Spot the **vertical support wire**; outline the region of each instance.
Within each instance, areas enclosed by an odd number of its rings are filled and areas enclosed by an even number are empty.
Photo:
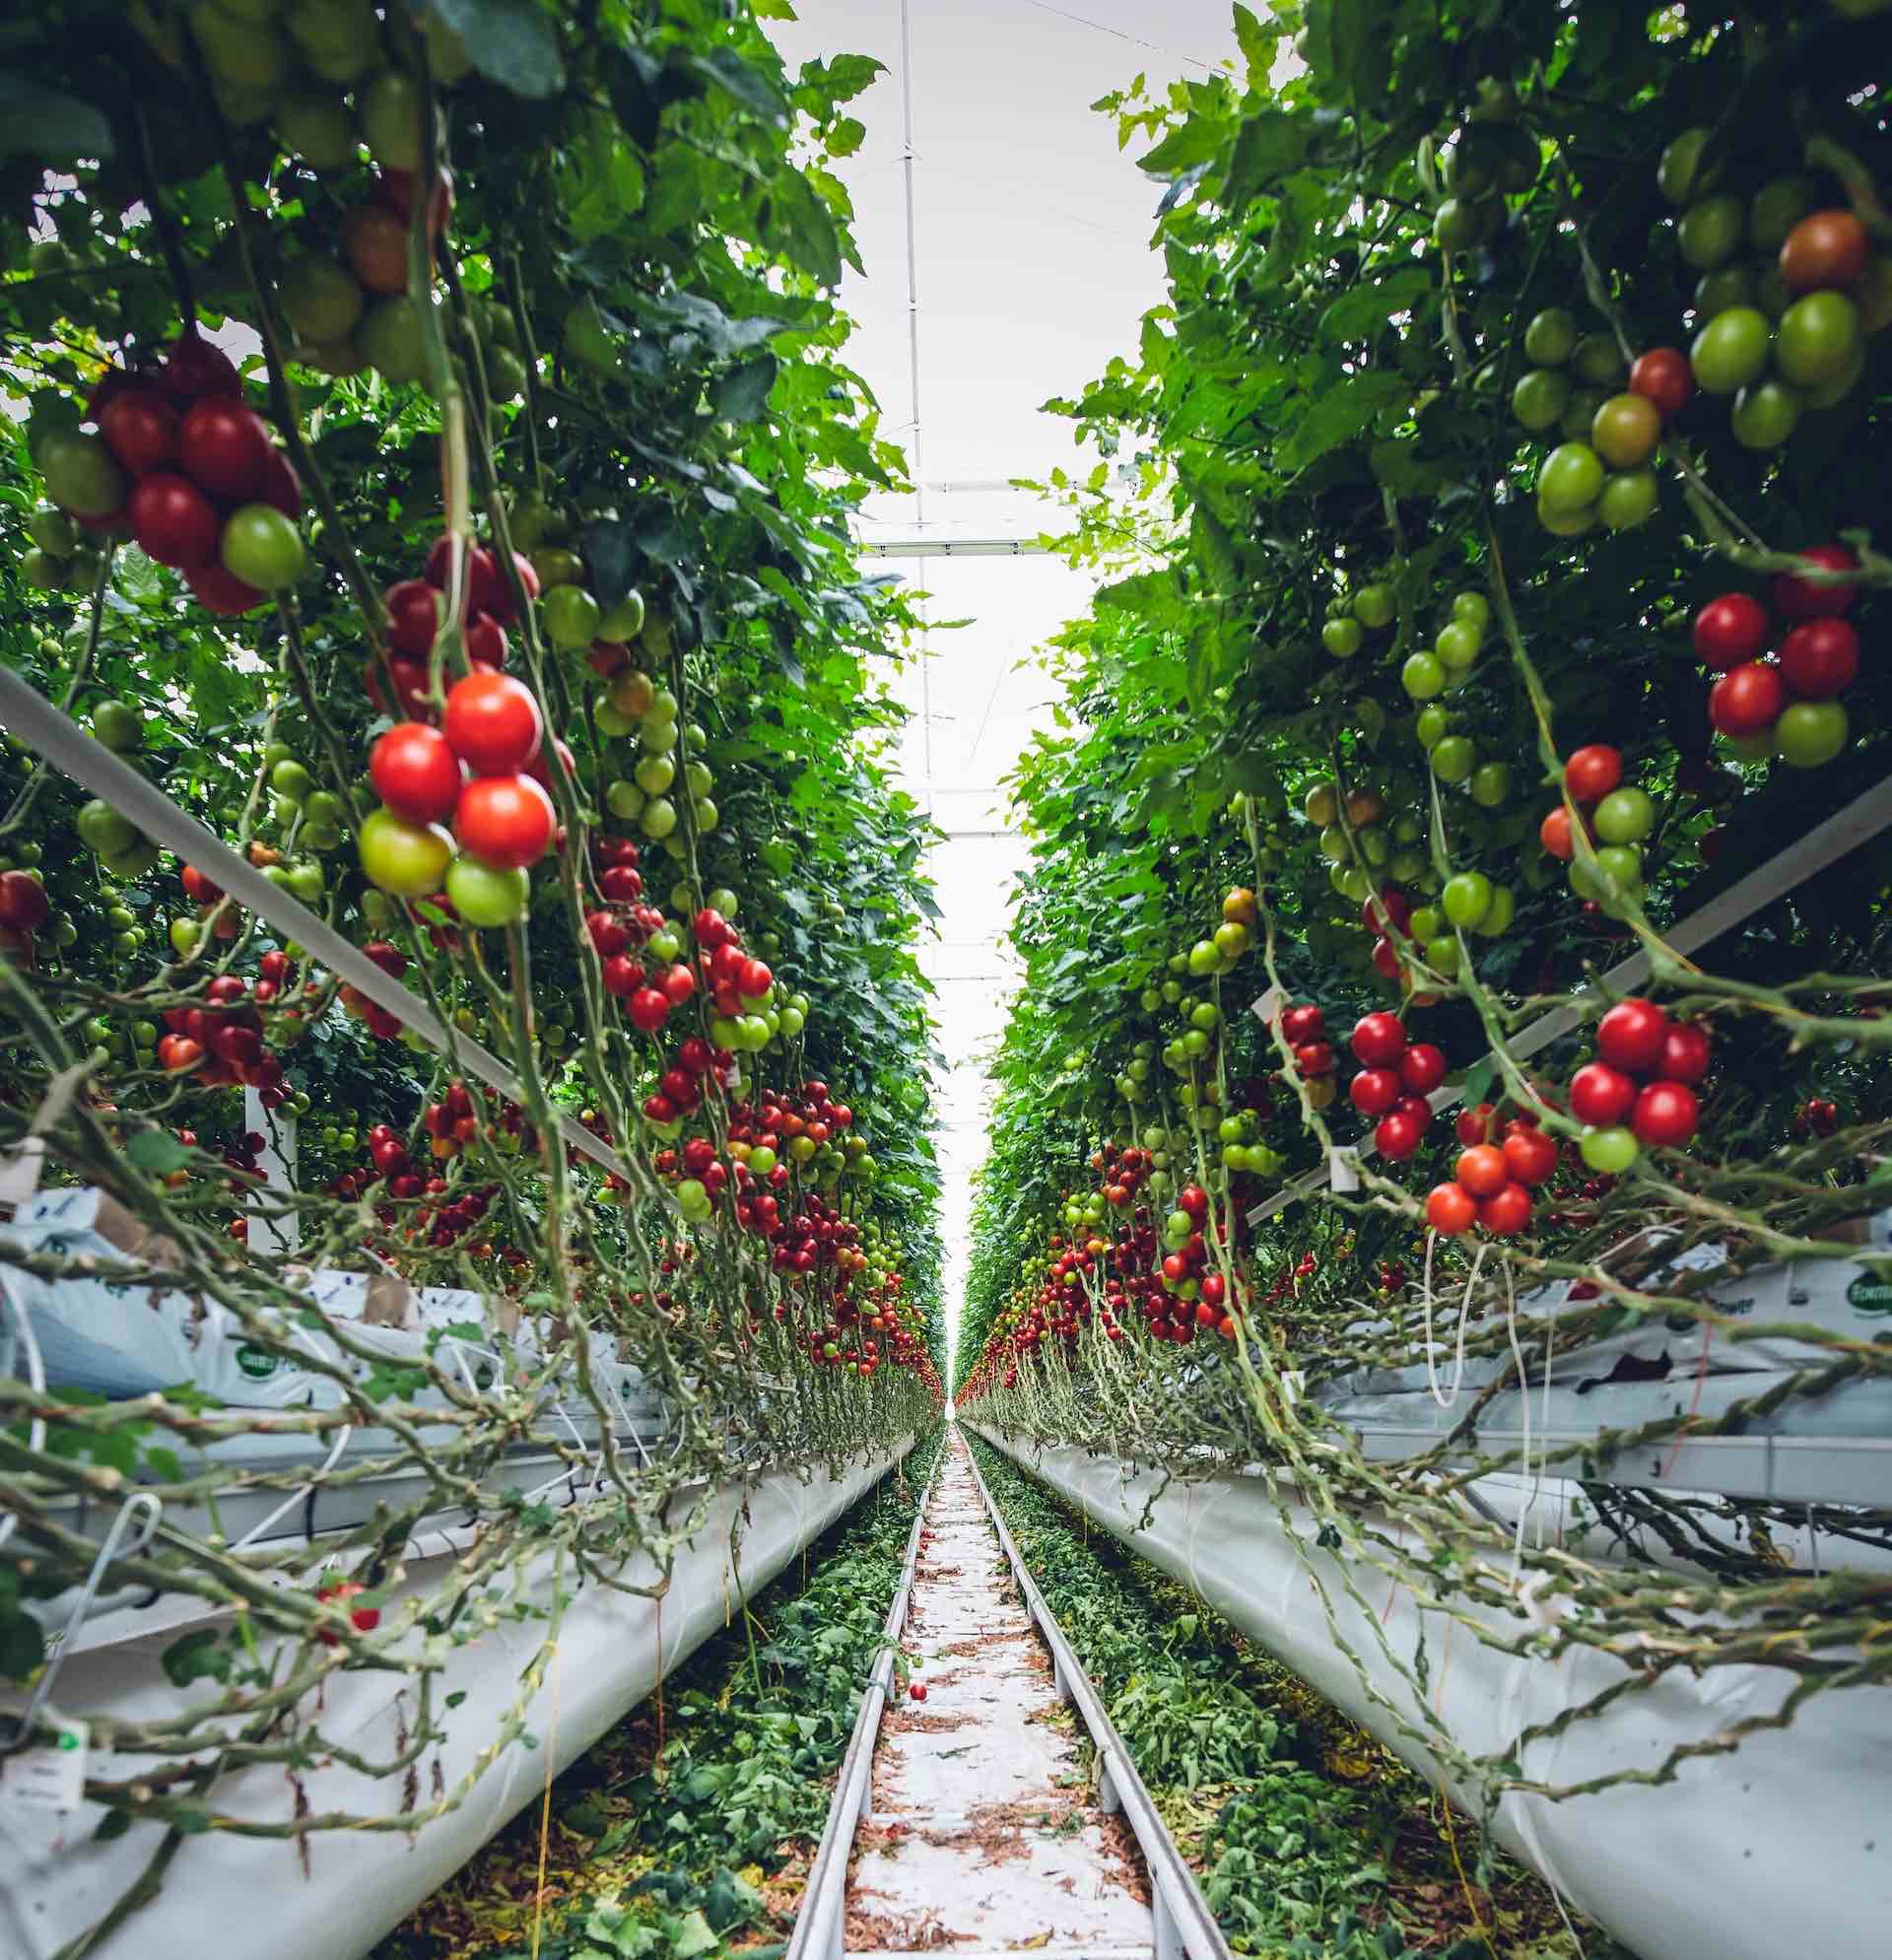
[[[901,66],[903,108],[903,166],[908,282],[910,392],[910,473],[912,484],[915,536],[925,538],[925,507],[923,479],[918,299],[916,261],[915,164],[911,11],[912,0],[901,0]],[[933,737],[926,606],[922,597],[914,602],[919,624],[923,809],[930,818],[933,807]]]

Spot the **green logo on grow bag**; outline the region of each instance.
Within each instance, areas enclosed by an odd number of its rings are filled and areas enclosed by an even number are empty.
[[[1892,1282],[1867,1273],[1861,1273],[1848,1286],[1847,1297],[1851,1305],[1861,1314],[1880,1316],[1892,1315]]]
[[[237,1348],[236,1359],[239,1370],[252,1380],[263,1380],[274,1374],[279,1366],[281,1357],[275,1353],[250,1343],[245,1343]]]

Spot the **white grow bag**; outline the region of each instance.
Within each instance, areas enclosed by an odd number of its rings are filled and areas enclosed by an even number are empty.
[[[912,1444],[851,1465],[841,1478],[789,1468],[716,1488],[697,1535],[677,1557],[662,1605],[589,1585],[568,1606],[555,1656],[526,1717],[538,1748],[513,1747],[479,1780],[464,1804],[419,1832],[318,1832],[308,1839],[311,1873],[305,1879],[295,1843],[213,1832],[184,1840],[157,1897],[91,1952],[99,1960],[200,1960],[210,1951],[235,1960],[354,1960],[435,1890],[529,1800],[657,1684],[659,1636],[665,1676],[871,1488]],[[162,1836],[158,1824],[141,1824],[105,1845],[93,1840],[102,1810],[90,1803],[63,1817],[17,1806],[0,1781],[0,1953],[7,1960],[46,1960],[106,1911],[144,1868]],[[448,1737],[437,1753],[449,1791],[480,1756],[543,1638],[544,1621],[506,1621],[447,1656],[435,1701],[462,1691],[467,1700],[440,1720]],[[135,1722],[165,1718],[190,1699],[166,1681],[159,1658],[173,1630],[72,1656],[60,1674],[56,1699],[62,1710]],[[326,1736],[375,1761],[395,1753],[404,1675],[358,1670],[330,1677],[320,1725]],[[311,1809],[384,1815],[399,1803],[399,1779],[375,1781],[333,1763],[304,1776]],[[292,1792],[281,1768],[270,1765],[224,1778],[205,1800],[220,1815],[282,1821],[291,1814]],[[95,1754],[88,1773],[115,1780],[146,1771],[155,1760]],[[417,1559],[398,1597],[431,1587],[442,1567]],[[616,1576],[625,1583],[654,1584],[655,1565],[640,1553]],[[738,1575],[730,1570],[730,1530],[746,1497]],[[531,1568],[537,1597],[550,1597],[550,1561]],[[419,1764],[421,1809],[427,1805],[435,1751]]]
[[[1522,1793],[1504,1797],[1494,1824],[1499,1839],[1646,1960],[1777,1960],[1795,1955],[1852,1960],[1892,1953],[1892,1690],[1863,1688],[1815,1694],[1786,1730],[1749,1734],[1734,1754],[1690,1760],[1666,1787],[1624,1786],[1559,1803]],[[1374,1625],[1342,1588],[1342,1563],[1318,1545],[1308,1510],[1291,1502],[1292,1539],[1259,1478],[1236,1476],[1168,1485],[1141,1530],[1137,1524],[1164,1480],[1160,1471],[979,1430],[980,1434],[1154,1564],[1192,1585],[1215,1607],[1439,1786],[1441,1766],[1367,1698],[1351,1660],[1336,1647],[1307,1560],[1327,1591],[1339,1631],[1387,1699],[1411,1718],[1418,1710],[1411,1686],[1385,1662]],[[1656,1768],[1676,1743],[1713,1736],[1743,1718],[1776,1710],[1792,1681],[1780,1670],[1723,1666],[1698,1679],[1676,1670],[1527,1752],[1525,1774],[1559,1786],[1615,1771]],[[1499,1653],[1436,1613],[1425,1614],[1433,1711],[1469,1754],[1499,1754],[1520,1731],[1622,1678],[1621,1663],[1588,1650],[1574,1650],[1555,1665]],[[1420,1630],[1413,1596],[1375,1570],[1354,1575],[1390,1646],[1409,1661]]]

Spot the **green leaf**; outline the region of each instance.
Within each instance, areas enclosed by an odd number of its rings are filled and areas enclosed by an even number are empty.
[[[1383,411],[1410,397],[1411,384],[1400,375],[1382,372],[1333,375],[1312,397],[1287,439],[1276,452],[1277,464],[1285,470],[1298,471],[1368,428]]]
[[[42,165],[63,164],[82,159],[110,160],[116,151],[108,118],[95,105],[48,85],[41,78],[0,69],[0,160],[23,155]]]
[[[169,1679],[177,1687],[184,1687],[200,1679],[229,1680],[232,1659],[216,1630],[203,1628],[185,1634],[166,1648],[161,1656],[161,1663]]]
[[[1237,131],[1220,200],[1232,212],[1241,212],[1255,196],[1304,164],[1312,132],[1306,118],[1271,107],[1245,119]]]
[[[138,1168],[154,1175],[167,1175],[183,1167],[189,1161],[189,1152],[170,1131],[153,1128],[136,1132],[126,1141],[125,1156]]]
[[[704,54],[690,56],[690,65],[754,112],[771,120],[786,122],[789,106],[773,82],[731,48],[716,47]]]
[[[564,86],[565,72],[553,20],[534,0],[429,0],[429,10],[458,36],[477,71],[521,97],[548,98]]]
[[[1434,276],[1423,266],[1404,266],[1378,281],[1360,284],[1334,302],[1321,317],[1320,327],[1323,338],[1339,341],[1364,338],[1397,312],[1406,311],[1419,297],[1433,290]]]
[[[1224,127],[1201,116],[1191,116],[1138,162],[1137,168],[1147,174],[1171,179],[1213,159],[1226,135]]]
[[[1498,1061],[1495,1055],[1487,1053],[1466,1074],[1463,1086],[1463,1102],[1468,1107],[1474,1106],[1485,1099],[1498,1071]]]
[[[766,351],[718,377],[711,394],[712,409],[718,418],[739,424],[757,420],[766,404],[777,373],[778,365],[775,355]]]
[[[674,1960],[695,1960],[695,1956],[710,1951],[719,1944],[716,1933],[712,1930],[703,1912],[699,1910],[683,1916],[675,1922],[669,1936],[669,1950]]]

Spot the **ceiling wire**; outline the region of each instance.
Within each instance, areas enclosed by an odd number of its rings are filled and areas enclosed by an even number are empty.
[[[1111,35],[1148,50],[1172,55],[1207,72],[1214,72],[1215,65],[1182,51],[1148,41],[1113,26],[1050,4],[1048,0],[1025,0],[1027,4],[1047,13]]]

